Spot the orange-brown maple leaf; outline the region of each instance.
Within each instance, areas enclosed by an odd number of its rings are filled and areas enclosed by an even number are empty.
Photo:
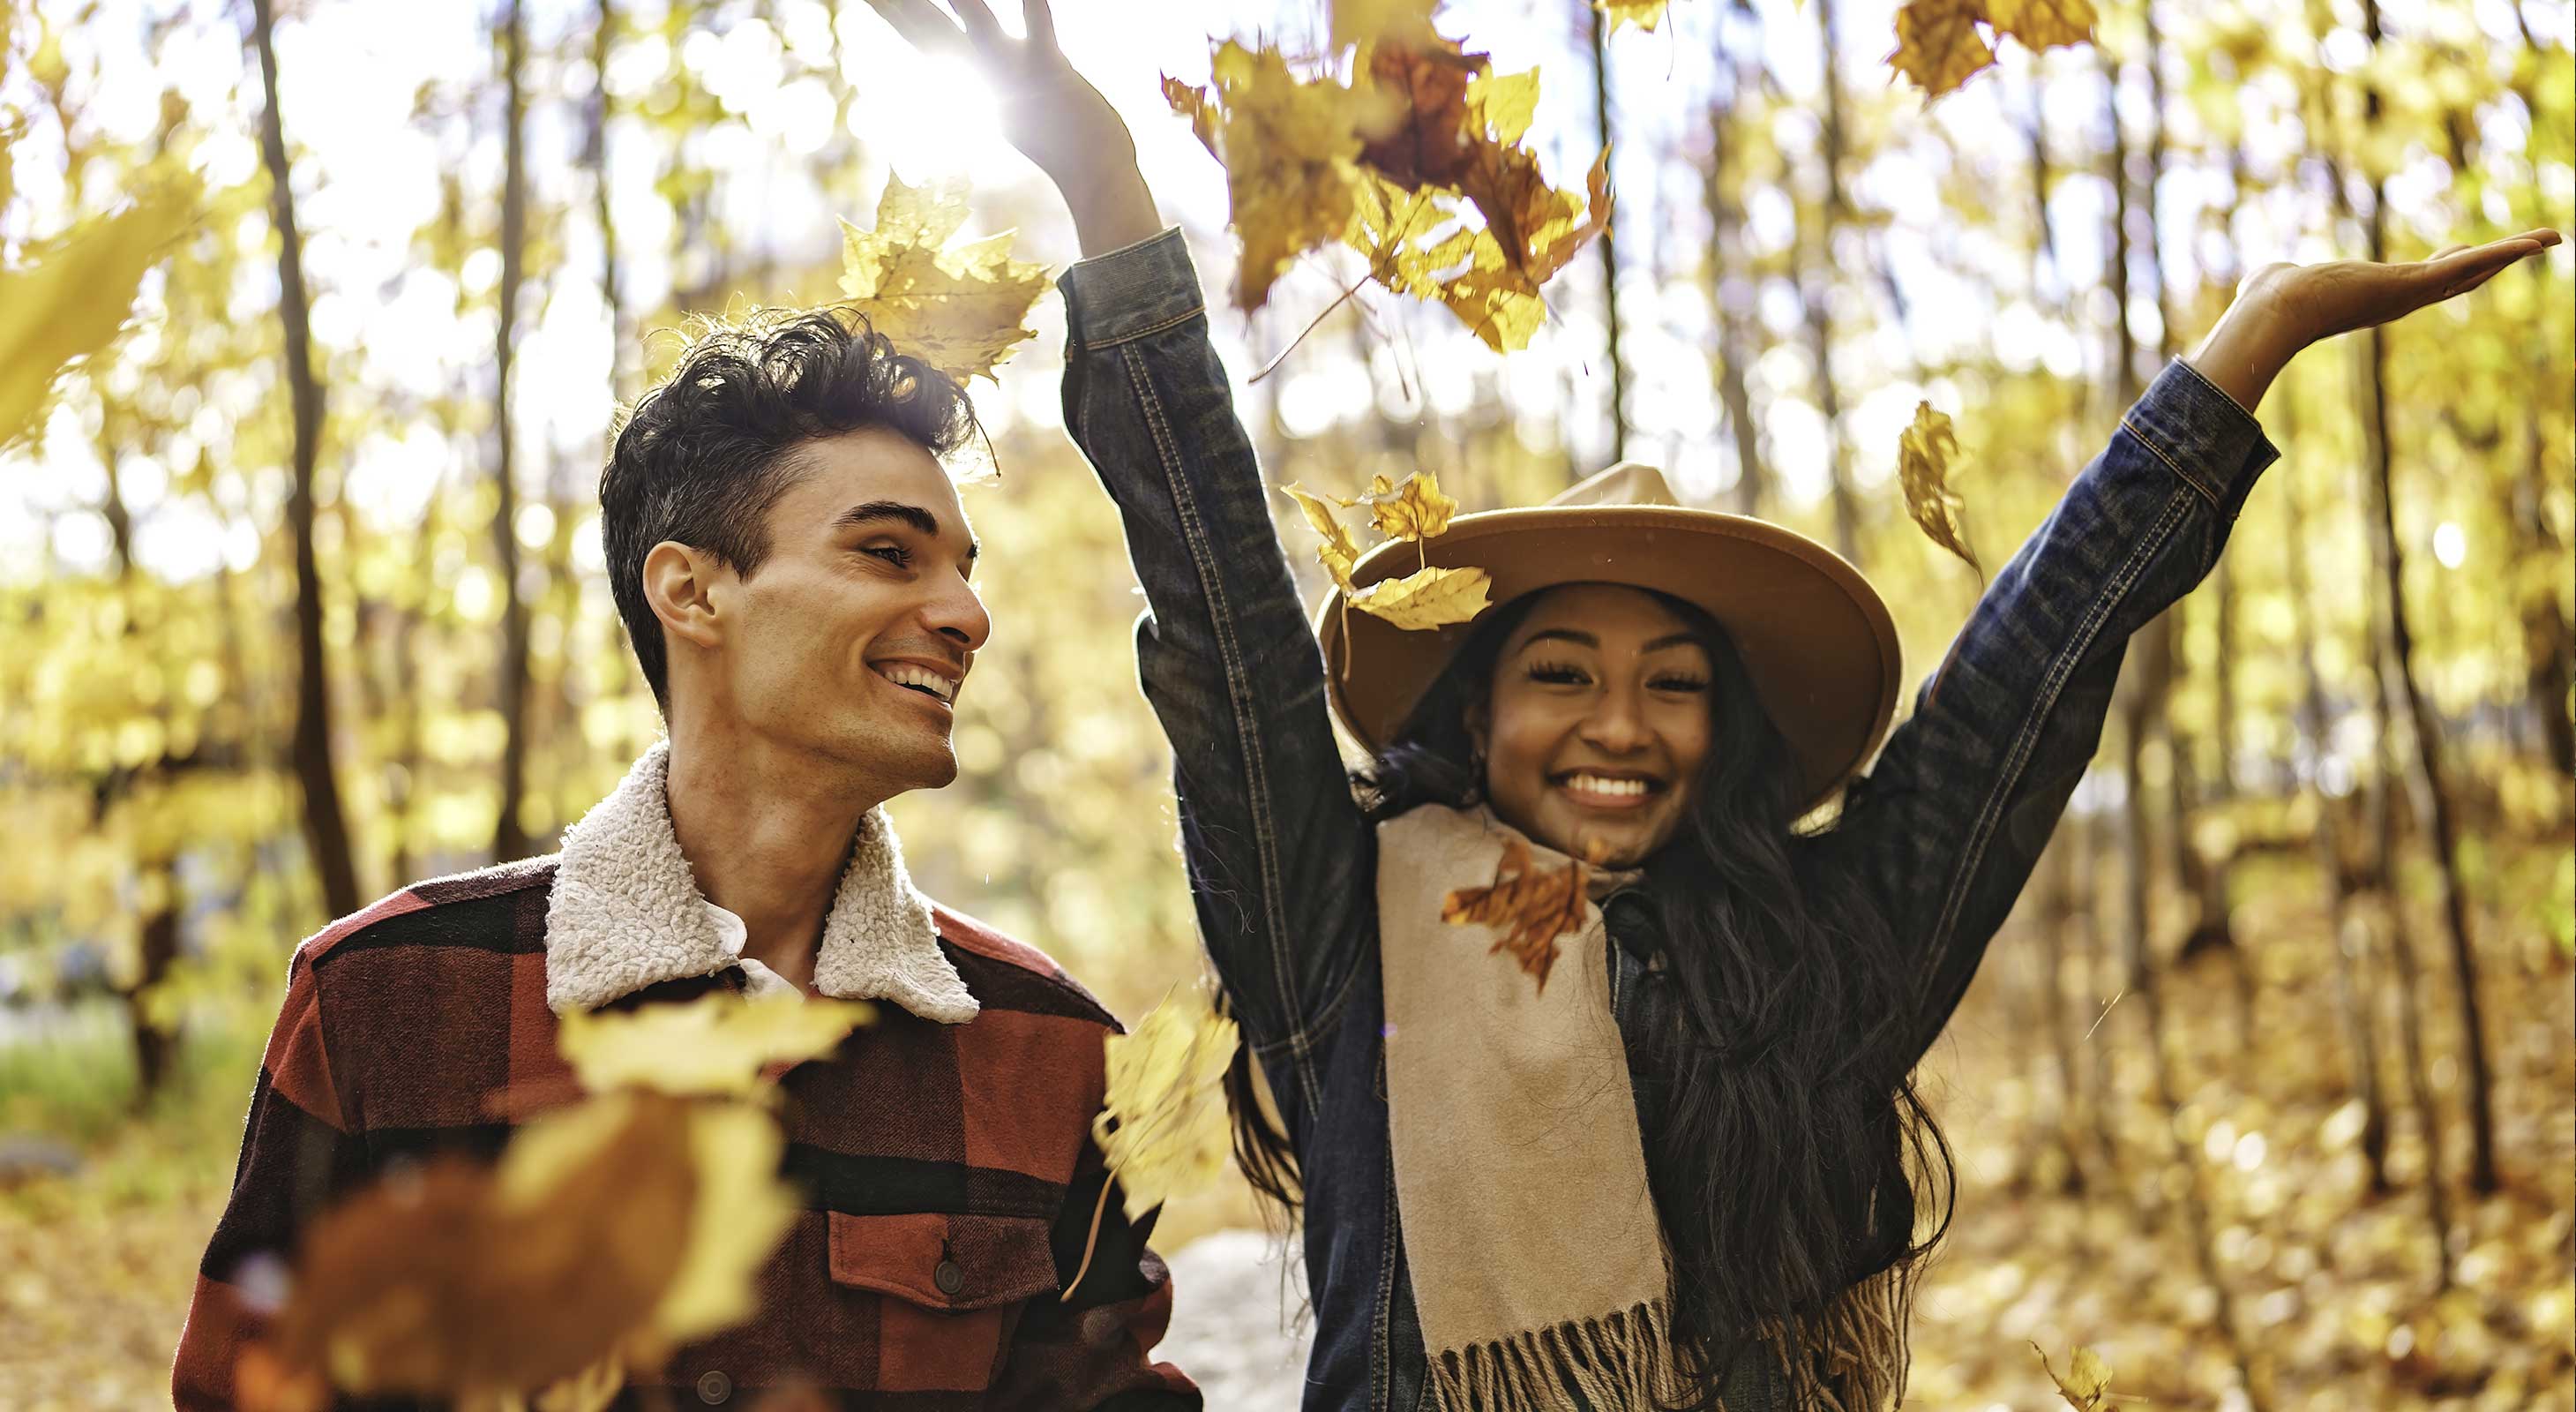
[[[1379,92],[1392,95],[1401,102],[1363,146],[1359,161],[1407,189],[1453,185],[1461,181],[1474,159],[1473,146],[1483,138],[1483,123],[1466,101],[1469,81],[1489,69],[1487,55],[1465,53],[1457,41],[1443,39],[1421,44],[1378,42],[1368,52],[1367,74]]]
[[[1524,972],[1533,977],[1541,995],[1560,949],[1555,938],[1568,933],[1579,933],[1585,924],[1588,876],[1584,863],[1571,861],[1562,869],[1535,868],[1528,844],[1515,839],[1507,847],[1490,886],[1455,889],[1444,898],[1442,920],[1452,925],[1483,924],[1497,935],[1488,953],[1509,952]]]

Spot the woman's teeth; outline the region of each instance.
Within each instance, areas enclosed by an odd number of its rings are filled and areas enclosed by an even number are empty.
[[[1640,779],[1614,779],[1587,774],[1576,774],[1567,778],[1563,785],[1572,792],[1614,797],[1640,797],[1650,792],[1651,787],[1647,781]]]
[[[945,678],[928,670],[904,664],[890,664],[876,668],[879,674],[897,685],[919,689],[936,697],[944,704],[953,701],[954,685]]]

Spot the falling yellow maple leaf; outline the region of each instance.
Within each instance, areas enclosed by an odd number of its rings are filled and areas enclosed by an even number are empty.
[[[1650,32],[1656,29],[1667,8],[1668,0],[1594,0],[1594,7],[1610,19],[1610,33],[1615,34],[1622,24],[1633,23]]]
[[[1949,487],[1950,461],[1959,448],[1950,417],[1934,409],[1928,401],[1919,401],[1914,422],[1900,433],[1899,476],[1908,513],[1932,542],[1958,557],[1982,574],[1982,568],[1963,530],[1964,500]]]
[[[16,267],[0,272],[0,446],[33,429],[50,400],[54,379],[66,364],[103,348],[123,326],[143,275],[193,222],[199,193],[195,185],[173,180],[115,214],[82,223],[45,244]]]
[[[1932,99],[1958,89],[1969,77],[1996,62],[1981,24],[2034,50],[2092,41],[2097,17],[2090,0],[1907,0],[1896,15],[1897,46],[1886,62],[1917,84]]]
[[[1221,1175],[1232,1147],[1222,1082],[1239,1040],[1235,1022],[1215,1012],[1203,996],[1193,991],[1169,994],[1128,1033],[1105,1037],[1106,1084],[1103,1110],[1094,1120],[1094,1135],[1109,1168],[1124,1190],[1126,1214],[1134,1221],[1172,1197],[1203,1188]]]
[[[1469,622],[1489,606],[1490,574],[1481,567],[1427,567],[1403,578],[1384,580],[1350,597],[1350,605],[1405,630],[1426,630]]]
[[[1560,949],[1555,939],[1585,925],[1588,881],[1585,864],[1574,860],[1562,869],[1544,870],[1536,867],[1529,845],[1516,838],[1507,845],[1490,886],[1455,889],[1444,898],[1441,920],[1452,925],[1485,924],[1496,936],[1487,954],[1508,953],[1542,993]]]
[[[1322,539],[1316,555],[1337,586],[1345,590],[1350,588],[1352,568],[1363,551],[1323,498],[1292,484],[1281,488],[1301,506],[1310,524]]]
[[[1344,505],[1366,505],[1371,509],[1374,526],[1381,535],[1396,541],[1415,542],[1444,533],[1460,502],[1441,493],[1434,473],[1417,470],[1399,488],[1385,475],[1376,476],[1366,494]]]
[[[1372,126],[1383,105],[1329,76],[1300,80],[1275,48],[1250,49],[1227,39],[1212,54],[1213,93],[1165,78],[1163,92],[1227,169],[1232,225],[1243,245],[1232,299],[1247,312],[1266,304],[1271,287],[1299,254],[1341,236],[1349,225],[1360,174],[1355,162],[1363,144],[1362,128]]]
[[[966,188],[961,180],[915,187],[890,174],[873,230],[861,230],[845,221],[841,291],[897,349],[961,382],[978,375],[988,377],[1017,343],[1036,336],[1024,321],[1049,282],[1043,265],[1010,259],[1013,231],[962,243],[951,243],[967,217]]]
[[[799,1061],[830,1053],[851,1030],[873,1018],[873,1008],[865,1002],[814,999],[800,995],[755,999],[718,992],[686,1003],[648,1005],[629,1011],[568,1014],[559,1024],[557,1047],[584,1086],[595,1091],[634,1087],[678,1095],[746,1096],[754,1091],[762,1070],[771,1063]]]
[[[2075,1412],[2097,1412],[2109,1395],[2112,1370],[2091,1347],[2080,1347],[2074,1352],[2067,1377],[2060,1378],[2050,1365],[2046,1353],[2033,1341],[2032,1347],[2063,1398]]]

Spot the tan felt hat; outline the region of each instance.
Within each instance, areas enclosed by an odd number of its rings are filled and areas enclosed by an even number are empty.
[[[1413,572],[1421,565],[1485,568],[1493,578],[1490,601],[1498,607],[1540,589],[1575,583],[1609,583],[1658,591],[1700,606],[1727,629],[1749,672],[1758,697],[1798,757],[1810,807],[1824,801],[1870,758],[1889,726],[1901,687],[1900,649],[1889,612],[1860,571],[1822,544],[1765,520],[1678,506],[1658,469],[1624,461],[1537,506],[1458,515],[1443,533],[1421,544],[1389,541],[1361,556],[1351,578],[1359,588]],[[1338,588],[1321,604],[1314,623],[1326,665],[1330,706],[1344,727],[1372,753],[1384,746],[1473,630],[1471,623],[1430,631],[1405,631],[1364,612],[1344,612]]]

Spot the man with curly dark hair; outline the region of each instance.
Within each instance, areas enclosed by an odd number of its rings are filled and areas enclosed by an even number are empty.
[[[1104,1092],[1102,1039],[1117,1022],[1044,955],[920,896],[881,803],[955,778],[951,713],[991,625],[970,579],[978,551],[944,461],[977,433],[971,404],[953,380],[897,351],[853,314],[832,310],[761,313],[706,327],[625,424],[601,481],[602,537],[616,603],[669,731],[551,855],[416,884],[326,928],[299,947],[256,1089],[232,1197],[205,1257],[174,1374],[180,1409],[233,1407],[233,1365],[269,1313],[255,1271],[290,1258],[311,1214],[388,1167],[451,1151],[488,1157],[530,1113],[492,1100],[571,1088],[554,1039],[559,1015],[732,993],[802,993],[879,1002],[876,1022],[782,1078],[788,1174],[810,1202],[761,1275],[755,1321],[679,1352],[643,1384],[719,1406],[792,1385],[864,1407],[1195,1409],[1200,1397],[1178,1370],[1149,1360],[1171,1308],[1168,1271],[1145,1244],[1153,1219],[1129,1223],[1090,1131]]]

